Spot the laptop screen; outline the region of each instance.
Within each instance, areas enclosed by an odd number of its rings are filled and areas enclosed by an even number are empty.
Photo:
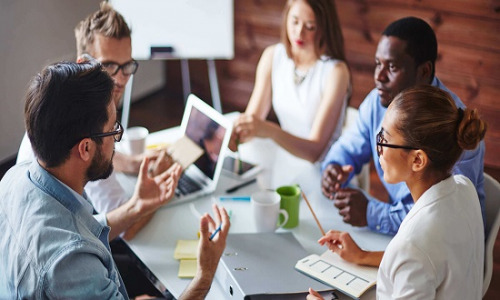
[[[194,106],[193,106],[190,113],[185,132],[186,136],[201,147],[204,151],[203,155],[194,163],[203,173],[211,179],[214,179],[215,169],[222,149],[222,145],[226,132],[226,128],[222,126]]]

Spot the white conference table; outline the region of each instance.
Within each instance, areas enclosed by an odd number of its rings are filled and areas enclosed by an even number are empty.
[[[319,166],[297,158],[293,156],[281,148],[270,139],[255,138],[251,142],[240,145],[239,151],[242,159],[263,166],[264,170],[257,176],[257,183],[246,186],[230,196],[249,196],[253,192],[270,188],[275,189],[282,185],[299,184],[307,197],[325,231],[332,229],[348,231],[361,248],[369,250],[384,250],[389,242],[391,237],[372,232],[367,228],[358,228],[344,223],[331,201],[322,195],[320,188],[320,175]],[[197,211],[202,213],[207,212],[212,213],[210,204],[221,195],[226,195],[224,190],[239,183],[234,179],[221,175],[216,191],[211,195],[205,196],[187,203],[177,204],[173,203],[161,208],[156,212],[154,217],[128,244],[134,252],[168,290],[177,298],[189,283],[190,279],[181,279],[177,275],[180,262],[172,257],[178,239],[196,239],[199,228],[199,217],[193,213],[193,204]],[[304,200],[300,200],[299,226],[290,230],[305,249],[310,253],[320,254],[328,249],[316,243],[321,234]],[[227,209],[232,211],[230,233],[249,233],[256,232],[250,215],[250,203],[246,201],[227,201],[219,202]],[[175,127],[150,134],[147,140],[147,144],[170,143],[180,137],[179,127]],[[221,287],[215,280],[206,299],[224,299]],[[363,295],[362,299],[375,299],[375,291],[372,289]],[[130,194],[133,190],[130,179],[121,181]],[[286,230],[279,228],[278,232]],[[346,296],[340,299],[350,299]]]

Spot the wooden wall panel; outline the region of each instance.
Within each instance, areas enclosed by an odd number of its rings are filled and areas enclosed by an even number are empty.
[[[365,0],[361,1],[357,0],[356,2],[360,2],[372,4],[379,4],[388,7],[409,7],[415,9],[428,10],[436,12],[447,12],[473,16],[481,16],[481,18],[500,19],[500,15],[498,13],[500,10],[500,1],[496,0],[454,0],[450,1],[442,0],[437,1],[435,0]]]
[[[221,97],[224,109],[231,110],[238,110],[243,111],[247,104],[254,85],[256,67],[259,60],[264,49],[268,46],[279,42],[280,36],[280,30],[282,19],[282,11],[285,1],[283,0],[278,1],[254,0],[247,0],[241,1],[235,1],[235,58],[230,61],[222,61],[218,62],[218,68]]]
[[[394,20],[408,16],[417,16],[428,22],[434,29],[438,38],[439,43],[448,43],[457,44],[463,46],[472,46],[480,48],[500,50],[500,37],[497,33],[499,19],[489,19],[482,17],[458,14],[452,12],[431,10],[426,8],[414,8],[407,6],[401,5],[401,0],[399,5],[394,4],[389,8],[383,2],[371,1],[342,1],[337,1],[340,18],[343,28],[353,28],[363,33],[370,39],[377,41],[384,28]],[[354,19],[352,15],[358,15]]]
[[[455,76],[460,77],[467,76],[475,78],[479,82],[483,82],[487,84],[492,84],[497,83],[500,78],[500,52],[488,51],[476,48],[469,48],[452,46],[445,44],[440,46],[438,51],[439,55],[436,68],[438,72],[452,74]]]
[[[367,95],[374,87],[373,70],[367,70],[361,71],[351,70],[352,74],[353,84],[353,91],[349,105],[353,107],[358,108],[359,106]]]
[[[410,15],[419,17],[427,21],[435,30],[439,45],[436,72],[439,78],[469,106],[477,108],[489,124],[489,130],[485,139],[487,147],[485,162],[488,166],[500,167],[500,157],[493,152],[500,147],[500,62],[500,0],[336,0],[345,41],[346,55],[352,73],[354,90],[350,105],[356,108],[374,86],[373,80],[374,54],[382,31],[392,21]],[[221,95],[224,110],[244,110],[253,88],[256,66],[264,48],[279,41],[282,8],[286,0],[235,0],[235,58],[230,61],[217,61]],[[191,69],[192,81],[197,82],[196,76],[205,76],[206,69],[199,72]],[[203,88],[201,83],[196,87]]]

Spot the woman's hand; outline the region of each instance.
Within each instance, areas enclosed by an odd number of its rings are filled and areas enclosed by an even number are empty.
[[[322,237],[317,242],[322,245],[326,245],[330,250],[338,254],[344,260],[358,264],[363,264],[363,260],[366,252],[361,249],[352,239],[349,233],[340,231],[330,230]]]
[[[306,298],[308,300],[324,300],[324,298],[316,291],[311,288],[309,288],[309,293]]]
[[[234,130],[238,138],[239,142],[246,142],[255,137],[269,137],[266,133],[267,121],[261,119],[253,115],[245,114],[241,114],[239,118],[235,122],[234,126]]]

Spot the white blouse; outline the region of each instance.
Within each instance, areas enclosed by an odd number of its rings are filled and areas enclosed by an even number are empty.
[[[484,256],[484,230],[481,211],[476,190],[470,180],[462,175],[454,175],[433,186],[425,192],[415,204],[403,221],[397,234],[389,244],[385,252],[378,272],[377,287],[377,299],[481,299],[482,291]]]
[[[272,105],[280,123],[281,128],[286,131],[301,138],[309,138],[315,118],[316,118],[323,94],[327,79],[333,68],[340,61],[324,57],[317,61],[307,72],[301,83],[296,84],[294,80],[295,69],[295,65],[292,59],[287,56],[286,50],[283,44],[277,44],[275,47],[272,68]],[[343,104],[336,128],[331,138],[330,142],[324,151],[326,153],[332,143],[337,140],[341,133],[344,120],[347,101],[347,96]]]

